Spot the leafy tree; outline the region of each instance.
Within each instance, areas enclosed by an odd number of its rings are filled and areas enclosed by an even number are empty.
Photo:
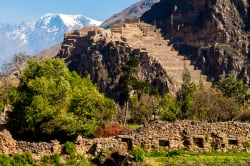
[[[134,96],[130,98],[130,102],[131,106],[130,111],[130,116],[131,121],[132,121],[139,124],[146,123],[153,119],[154,117],[152,116],[156,116],[159,114],[160,106],[160,102],[161,100],[159,96],[147,94],[145,93],[140,95],[142,96],[139,99],[138,96]]]
[[[216,91],[215,89],[211,89],[204,91],[198,90],[193,93],[192,97],[193,103],[191,107],[186,111],[185,116],[190,119],[199,120],[204,120],[210,122],[225,121],[234,119],[234,118],[240,110],[238,105],[233,98],[228,98],[224,96],[223,95],[220,91]]]
[[[180,117],[181,115],[181,110],[177,102],[173,96],[169,93],[165,95],[164,96],[161,101],[160,105],[161,105],[160,113],[160,117],[162,120],[173,121]]]
[[[114,102],[98,92],[97,88],[92,83],[89,78],[82,79],[74,72],[70,72],[62,61],[58,59],[51,59],[40,62],[36,61],[29,61],[27,67],[22,75],[20,85],[12,92],[10,96],[14,109],[9,116],[9,122],[8,124],[11,130],[18,135],[24,137],[28,135],[31,138],[57,138],[62,139],[73,138],[78,135],[91,136],[98,125],[100,125],[106,121],[110,120],[115,112],[115,106]]]
[[[0,112],[6,111],[5,110],[9,103],[8,94],[11,92],[12,88],[18,84],[23,67],[24,68],[26,61],[31,57],[24,53],[14,54],[10,62],[3,64],[0,74]]]
[[[140,81],[137,75],[138,75],[139,61],[137,58],[133,58],[132,56],[127,63],[121,67],[123,73],[119,80],[120,89],[121,89],[120,93],[120,97],[119,101],[121,105],[126,107],[124,121],[124,125],[126,122],[129,106],[129,100],[132,95],[139,97],[138,98],[139,101],[141,97],[144,93],[153,93],[154,91],[150,88],[148,84],[143,81]]]
[[[217,83],[216,88],[222,91],[223,95],[230,98],[235,98],[238,103],[243,106],[245,106],[247,105],[250,98],[250,94],[248,92],[248,86],[246,85],[240,80],[234,79],[236,78],[232,75],[230,75],[230,76]]]
[[[11,79],[15,78],[20,79],[21,76],[27,62],[31,57],[32,56],[25,54],[27,53],[20,52],[20,53],[13,55],[11,61],[7,63],[3,64],[2,69],[2,71],[0,77],[2,79],[7,79],[5,78]],[[9,77],[12,76],[12,78]]]
[[[181,88],[177,93],[177,100],[180,106],[183,113],[184,115],[186,111],[189,110],[192,105],[192,95],[197,89],[197,85],[191,82],[191,78],[190,73],[187,69],[185,65],[184,68],[183,79],[183,83]]]

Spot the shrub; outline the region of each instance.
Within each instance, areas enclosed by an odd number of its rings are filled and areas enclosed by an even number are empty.
[[[181,112],[181,110],[177,102],[174,98],[169,92],[168,94],[167,94],[162,98],[161,105],[160,118],[163,120],[171,121],[175,121],[179,116],[180,118]]]
[[[44,155],[42,158],[42,162],[45,163],[45,164],[50,162],[50,155]]]
[[[51,157],[53,157],[53,162],[57,164],[61,163],[60,162],[60,155],[59,154],[55,154]]]
[[[120,134],[123,129],[124,128],[119,125],[120,124],[111,123],[109,124],[108,124],[103,128],[98,128],[100,129],[96,130],[94,135],[96,136],[94,137],[107,137],[114,136]]]
[[[144,161],[145,156],[145,152],[144,149],[141,148],[141,147],[137,147],[132,151],[132,155],[136,158],[134,159],[138,162],[140,162]]]
[[[26,165],[33,165],[34,163],[34,161],[31,155],[32,154],[26,153],[22,154],[18,154],[14,155],[12,162],[13,165],[21,165],[19,166]]]
[[[174,151],[170,151],[167,153],[167,157],[169,157],[180,156],[180,151],[176,150],[172,150]]]
[[[248,141],[243,142],[243,146],[246,148],[250,148],[250,140]]]
[[[66,154],[75,154],[76,152],[76,145],[73,143],[68,141],[64,144],[63,148],[63,152]]]
[[[209,122],[222,121],[232,120],[237,114],[240,108],[233,98],[228,98],[224,96],[223,95],[220,91],[217,91],[213,89],[208,90],[210,91],[197,91],[193,93],[192,97],[193,103],[191,107],[186,111],[185,116],[188,118],[196,120],[205,120]]]
[[[5,155],[1,155],[0,158],[0,165],[3,166],[12,166],[12,161],[11,163],[12,160],[9,156]]]

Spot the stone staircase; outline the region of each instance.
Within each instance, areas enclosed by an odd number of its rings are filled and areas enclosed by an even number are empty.
[[[145,23],[136,23],[132,24],[119,24],[112,28],[111,29],[112,34],[116,37],[116,40],[121,40],[129,44],[132,48],[136,49],[140,49],[141,51],[148,52],[149,56],[152,56],[157,59],[163,68],[166,72],[169,80],[167,80],[170,92],[170,93],[175,94],[181,87],[183,83],[183,74],[185,70],[189,71],[191,77],[191,81],[198,84],[202,81],[205,88],[211,87],[212,83],[207,81],[207,77],[204,75],[202,75],[200,70],[195,70],[193,65],[192,65],[190,60],[184,58],[184,56],[180,56],[176,50],[169,45],[169,41],[164,39],[161,35],[160,31],[153,26]]]

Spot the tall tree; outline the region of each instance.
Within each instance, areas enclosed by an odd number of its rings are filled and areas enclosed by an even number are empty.
[[[97,88],[92,83],[89,78],[80,78],[75,72],[71,73],[60,59],[49,59],[41,62],[35,61],[30,61],[25,69],[21,79],[20,85],[13,91],[11,97],[14,108],[9,117],[9,122],[8,124],[10,128],[16,135],[33,138],[39,139],[42,138],[53,138],[64,139],[74,137],[78,135],[91,136],[98,125],[100,125],[106,121],[111,119],[112,116],[115,112],[115,106],[114,102],[98,92]]]

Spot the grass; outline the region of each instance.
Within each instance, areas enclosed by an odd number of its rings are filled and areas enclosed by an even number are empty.
[[[135,130],[139,128],[140,127],[142,126],[138,124],[128,124],[127,126],[131,129]]]
[[[169,152],[165,152],[164,156],[163,152],[158,154],[160,155],[155,155],[156,153],[151,154],[153,153],[148,154],[145,158],[145,163],[146,163],[150,166],[180,166],[178,165],[185,166],[194,166],[192,165],[201,166],[246,166],[250,165],[250,154],[242,152],[243,153],[228,153],[216,152],[200,153],[196,153],[185,151],[171,151]]]

